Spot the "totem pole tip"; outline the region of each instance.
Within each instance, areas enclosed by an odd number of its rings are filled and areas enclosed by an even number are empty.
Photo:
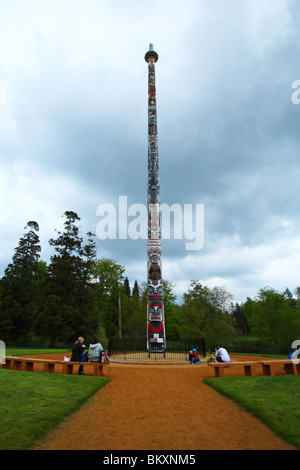
[[[149,57],[153,57],[155,61],[155,63],[158,59],[158,55],[154,50],[153,44],[151,42],[149,45],[149,51],[146,53],[145,58],[146,62],[148,62],[149,58]]]

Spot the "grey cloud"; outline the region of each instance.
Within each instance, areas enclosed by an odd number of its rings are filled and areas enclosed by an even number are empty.
[[[280,256],[277,244],[297,246],[299,227],[298,206],[299,107],[291,103],[291,82],[299,78],[299,15],[297,2],[218,0],[155,3],[156,13],[154,22],[149,7],[138,2],[101,4],[91,1],[90,9],[75,1],[70,12],[66,2],[54,2],[43,9],[38,2],[13,2],[15,8],[6,5],[0,25],[1,44],[9,45],[3,52],[0,80],[7,80],[8,103],[0,106],[2,122],[0,152],[2,178],[0,268],[2,273],[8,259],[7,253],[15,247],[27,221],[35,218],[43,228],[45,241],[51,237],[65,210],[75,210],[81,218],[84,229],[95,231],[99,220],[96,215],[97,206],[102,203],[117,204],[119,195],[127,195],[129,204],[146,203],[147,159],[147,69],[143,56],[152,41],[159,54],[157,66],[158,134],[160,165],[161,203],[205,204],[205,246],[198,253],[186,252],[184,240],[163,240],[163,266],[180,287],[193,278],[228,284],[240,301],[250,285],[260,286],[267,279],[260,275],[253,260],[262,256],[259,247],[275,246],[281,270],[270,279],[278,284],[285,269],[291,272],[290,257],[286,256],[286,266]],[[146,273],[146,242],[142,240],[97,240],[98,254],[112,257],[125,266],[133,279],[142,282]],[[244,254],[252,249],[253,259]],[[270,256],[265,261],[273,268]]]

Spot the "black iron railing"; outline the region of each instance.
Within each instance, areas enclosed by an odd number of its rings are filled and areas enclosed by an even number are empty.
[[[108,343],[108,353],[110,357],[122,357],[123,360],[129,359],[138,360],[143,360],[146,358],[150,358],[156,361],[165,359],[169,360],[188,361],[189,351],[193,349],[197,350],[198,354],[204,357],[206,356],[205,343],[205,338],[193,338],[175,339],[170,337],[166,339],[166,347],[164,351],[157,352],[149,351],[147,347],[147,341],[145,337],[141,338],[116,338],[110,337]]]

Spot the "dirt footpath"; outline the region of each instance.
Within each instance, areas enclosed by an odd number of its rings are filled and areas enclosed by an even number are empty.
[[[203,383],[203,377],[212,376],[213,372],[206,364],[161,366],[157,365],[125,365],[112,363],[106,375],[112,380],[74,414],[64,420],[62,424],[50,433],[39,449],[44,450],[214,450],[285,450],[294,448],[283,441],[257,419],[230,400],[222,396]]]

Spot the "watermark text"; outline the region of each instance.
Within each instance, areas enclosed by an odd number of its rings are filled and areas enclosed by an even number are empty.
[[[296,105],[300,104],[300,80],[294,80],[291,87],[297,91],[295,91],[293,92],[291,97],[292,103]]]
[[[185,245],[185,250],[199,250],[203,248],[204,244],[204,204],[174,204],[170,206],[167,204],[152,204],[148,209],[146,205],[138,203],[128,206],[127,196],[119,196],[118,207],[109,203],[100,204],[97,208],[96,215],[101,218],[97,225],[96,230],[97,237],[102,240],[109,239],[145,239],[149,238],[149,232],[159,238],[166,240],[173,238],[177,240],[186,240]]]

